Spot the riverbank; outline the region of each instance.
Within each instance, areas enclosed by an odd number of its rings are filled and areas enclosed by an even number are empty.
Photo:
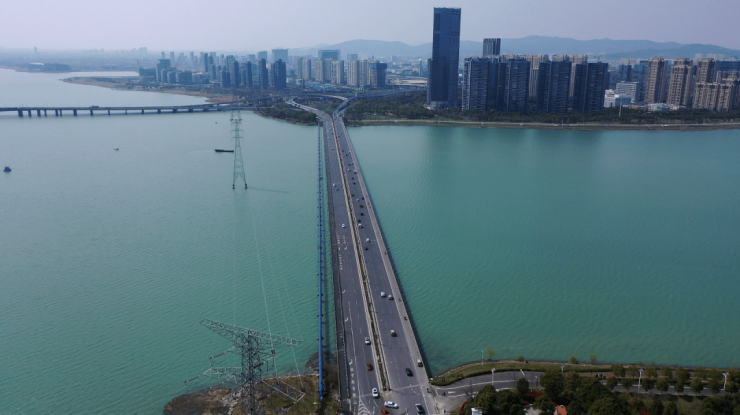
[[[482,128],[523,129],[562,130],[579,130],[583,131],[604,130],[649,131],[664,131],[668,130],[681,131],[699,131],[740,129],[740,123],[734,122],[727,123],[697,124],[599,124],[595,123],[571,124],[532,123],[492,122],[459,121],[447,120],[430,120],[389,119],[377,120],[347,121],[347,127],[376,126],[426,126],[449,127]]]
[[[62,82],[84,85],[103,87],[121,91],[141,91],[162,93],[207,98],[207,102],[213,103],[224,102],[228,102],[234,100],[233,96],[223,94],[215,93],[206,89],[192,90],[179,87],[149,87],[141,85],[136,85],[133,81],[139,79],[136,75],[131,77],[75,77],[63,79]]]

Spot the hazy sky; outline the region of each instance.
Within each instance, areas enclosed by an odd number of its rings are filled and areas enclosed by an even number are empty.
[[[705,43],[740,49],[737,20],[740,15],[740,0],[617,0],[461,0],[451,1],[401,0],[290,1],[278,0],[129,0],[123,1],[57,0],[6,1],[0,7],[0,47],[10,48],[69,49],[129,49],[146,45],[152,53],[162,50],[211,51],[252,51],[282,47],[310,47],[322,43],[332,44],[355,39],[397,40],[414,45],[431,42],[433,7],[462,7],[461,39],[480,40],[485,37],[517,38],[532,35],[568,37],[579,39],[643,39],[684,43]]]

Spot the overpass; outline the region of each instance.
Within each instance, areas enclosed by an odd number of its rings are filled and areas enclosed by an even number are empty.
[[[328,202],[333,270],[335,315],[337,326],[337,346],[343,407],[359,415],[378,413],[386,400],[394,401],[399,405],[399,409],[388,409],[393,413],[416,412],[415,404],[421,404],[427,413],[437,413],[422,356],[388,252],[369,193],[367,189],[347,131],[341,117],[347,100],[331,115],[310,107],[296,104],[291,97],[288,102],[296,107],[316,114],[324,123]],[[373,398],[370,391],[377,387],[381,397]],[[370,345],[366,344],[365,337],[370,338]],[[411,376],[407,375],[406,369],[411,370]],[[367,363],[373,366],[368,371]]]

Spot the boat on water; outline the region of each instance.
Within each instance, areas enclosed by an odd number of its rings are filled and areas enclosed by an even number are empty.
[[[117,151],[120,149],[117,147],[115,148],[113,149]]]
[[[5,166],[4,170],[2,171],[7,172],[11,172],[11,168],[9,166]]]
[[[221,149],[215,149],[215,152],[220,153],[233,153],[234,151],[235,150]]]

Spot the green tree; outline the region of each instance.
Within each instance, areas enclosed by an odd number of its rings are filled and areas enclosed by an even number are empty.
[[[594,352],[591,352],[591,353],[589,357],[589,361],[592,365],[596,364],[598,357]]]
[[[678,415],[678,408],[675,402],[668,402],[664,407],[662,415]],[[656,414],[652,414],[651,412],[651,415],[658,415]]]
[[[568,414],[571,415],[583,415],[587,414],[587,411],[580,402],[576,400],[572,400],[566,409]]]
[[[675,390],[677,394],[679,394],[683,393],[685,385],[685,383],[683,379],[680,378],[679,377],[674,385],[674,390]]]
[[[717,379],[713,378],[709,380],[707,385],[713,394],[715,394],[719,393],[722,388],[723,384],[723,382]]]
[[[681,367],[676,369],[675,374],[676,378],[684,381],[684,383],[690,378],[689,371],[684,368]]]
[[[617,378],[613,376],[607,379],[606,386],[612,392],[617,385],[618,383],[618,378]]]
[[[661,378],[657,380],[656,385],[655,385],[657,389],[663,393],[667,392],[669,386],[668,382],[665,378]]]
[[[555,404],[546,396],[539,396],[534,402],[532,406],[534,410],[535,409],[540,410],[542,414],[552,414],[555,410]]]
[[[701,378],[694,378],[690,384],[690,389],[697,395],[702,392],[704,388],[704,384]]]
[[[635,381],[633,378],[629,378],[625,377],[626,378],[622,378],[621,383],[625,390],[629,391],[629,388],[634,385]]]
[[[521,378],[517,380],[516,387],[517,391],[522,395],[523,395],[529,392],[530,385],[528,380],[525,378]]]
[[[587,411],[595,401],[610,393],[605,386],[601,384],[599,380],[594,377],[583,377],[576,393],[575,399],[581,403]]]
[[[497,401],[496,392],[495,388],[491,385],[485,385],[478,393],[474,401],[475,407],[480,408],[484,415],[492,415],[496,413],[496,407]]]
[[[576,372],[569,372],[569,374],[565,376],[565,387],[567,390],[576,391],[578,388],[580,382],[581,376]]]
[[[512,415],[524,415],[525,413],[521,404],[517,403],[510,406],[509,414]]]
[[[673,371],[672,370],[670,367],[665,366],[661,368],[661,375],[667,379],[667,380],[671,380]]]
[[[611,369],[615,377],[624,377],[626,373],[626,371],[623,365],[612,365]]]
[[[648,408],[648,412],[652,415],[661,415],[664,411],[664,407],[662,402],[658,399],[654,399],[652,400],[651,400],[647,408]]]
[[[708,374],[708,370],[699,366],[694,370],[693,375],[694,378],[703,379],[701,380],[706,379]]]
[[[657,378],[658,376],[658,372],[656,367],[651,366],[646,368],[643,373],[644,376],[652,378]]]
[[[520,362],[524,362],[525,360],[523,356],[524,355],[520,355],[517,360]]]
[[[569,362],[570,364],[574,364],[578,363],[578,361],[575,355],[572,354],[569,358]]]
[[[646,392],[651,390],[654,386],[654,381],[651,379],[647,377],[646,377],[641,380],[641,385],[642,387]]]
[[[740,388],[736,382],[732,381],[728,381],[726,385],[726,391],[733,394],[738,393],[739,390],[740,392]],[[740,407],[740,404],[738,404],[738,407]]]
[[[629,375],[629,376],[634,378],[639,376],[639,367],[635,365],[630,365],[626,370]]]
[[[488,348],[487,350],[488,358],[491,359],[494,357],[495,357],[496,353],[492,348]]]
[[[612,394],[610,394],[595,401],[588,411],[588,415],[630,415],[631,411],[628,405],[621,399]]]
[[[565,389],[565,384],[563,376],[559,371],[550,369],[541,375],[540,379],[540,383],[544,389],[548,397],[553,400],[556,400]]]

